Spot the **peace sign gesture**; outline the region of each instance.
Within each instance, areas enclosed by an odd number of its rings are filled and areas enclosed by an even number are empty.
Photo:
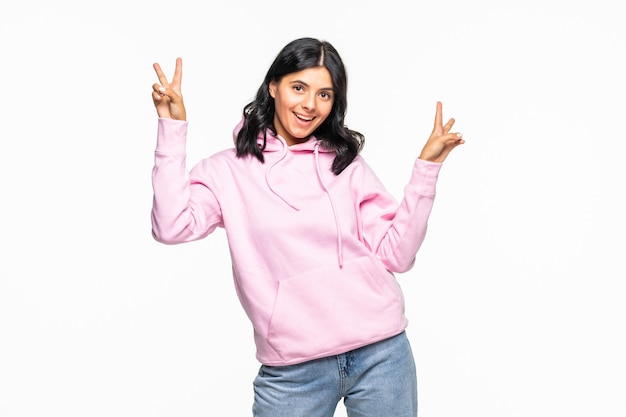
[[[452,117],[444,126],[442,123],[442,102],[437,102],[435,121],[433,130],[421,153],[419,158],[428,161],[442,163],[453,149],[457,146],[465,143],[461,133],[449,133],[455,121]]]
[[[155,62],[153,65],[160,83],[153,84],[152,98],[159,117],[164,118],[168,118],[185,121],[186,119],[186,112],[181,92],[182,70],[182,59],[177,57],[176,61],[175,72],[171,82],[168,81],[159,64]]]

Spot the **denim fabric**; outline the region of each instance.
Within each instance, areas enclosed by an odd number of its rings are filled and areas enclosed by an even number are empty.
[[[349,417],[417,417],[417,385],[415,364],[410,345],[405,332],[396,336],[346,353],[288,366],[261,366],[258,374],[254,381],[254,398],[253,417],[332,417],[339,402],[342,398]]]

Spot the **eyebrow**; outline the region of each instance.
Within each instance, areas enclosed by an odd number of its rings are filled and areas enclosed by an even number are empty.
[[[309,86],[310,86],[309,84],[301,80],[298,79],[290,81],[290,84],[297,83],[302,84],[308,87]],[[322,88],[319,90],[326,91],[334,91],[334,88],[332,87],[324,87],[326,88]]]

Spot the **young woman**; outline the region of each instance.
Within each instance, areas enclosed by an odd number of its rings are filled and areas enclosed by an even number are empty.
[[[344,126],[347,103],[347,76],[341,57],[330,43],[310,38],[293,40],[281,50],[267,72],[254,100],[244,107],[242,119],[234,130],[234,147],[205,158],[188,172],[185,160],[187,121],[181,90],[182,60],[178,57],[173,78],[169,82],[158,64],[153,64],[160,83],[154,83],[152,96],[159,118],[153,177],[154,199],[152,219],[154,239],[164,243],[173,244],[202,239],[221,226],[225,231],[230,249],[235,286],[240,301],[252,324],[260,370],[254,382],[254,417],[331,417],[342,397],[350,417],[417,416],[416,372],[412,353],[405,332],[404,298],[393,273],[409,271],[425,235],[439,170],[451,150],[464,142],[460,134],[450,132],[455,119],[443,124],[441,103],[437,103],[434,128],[415,163],[402,200],[398,205],[360,155],[364,136]]]

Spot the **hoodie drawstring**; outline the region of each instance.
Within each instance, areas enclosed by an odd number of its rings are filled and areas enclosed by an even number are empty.
[[[340,268],[343,267],[343,244],[341,226],[332,197],[324,180],[322,177],[319,158],[319,143],[316,141],[314,148],[315,163],[317,176],[322,186],[322,188],[328,197],[334,217],[337,235],[337,247],[338,263]],[[274,190],[271,184],[270,175],[271,170],[287,156],[288,149],[283,140],[279,140],[283,146],[280,157],[268,167],[265,173],[265,180],[267,185],[271,192],[281,199],[283,202],[295,210],[300,211],[298,207],[291,203],[284,197]]]
[[[341,227],[338,215],[331,195],[325,182],[322,177],[319,159],[318,151],[319,143],[315,143],[314,151],[316,166],[316,171],[320,182],[327,196],[328,196],[333,213],[337,232],[337,240],[338,262],[340,267],[343,267],[343,248]]]
[[[284,202],[295,210],[299,211],[299,208],[295,206],[288,201],[282,196],[273,189],[269,180],[270,170],[271,172],[272,168],[282,161],[285,157],[287,153],[287,148],[281,139],[280,141],[283,146],[281,155],[275,162],[270,165],[266,171],[265,176],[265,180],[267,185],[271,192],[281,199]]]

